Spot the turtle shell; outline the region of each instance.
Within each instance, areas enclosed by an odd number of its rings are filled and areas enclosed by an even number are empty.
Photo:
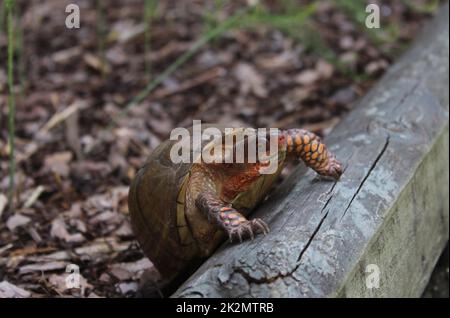
[[[146,256],[151,260],[163,276],[178,272],[191,259],[197,254],[196,247],[192,244],[186,247],[182,246],[177,227],[177,221],[178,193],[187,177],[192,164],[186,163],[173,163],[170,157],[170,150],[175,141],[167,140],[154,149],[144,165],[138,172],[130,188],[129,195],[129,207],[132,226],[137,239]]]
[[[139,243],[145,254],[152,261],[163,277],[172,277],[190,265],[194,259],[201,257],[199,248],[194,240],[186,220],[185,197],[190,170],[194,164],[190,163],[174,163],[170,157],[172,147],[177,141],[167,140],[154,149],[144,165],[138,172],[130,188],[129,197],[129,205],[132,227]],[[275,174],[263,175],[252,185],[248,191],[241,193],[231,202],[235,208],[240,209],[244,212],[250,210],[266,196],[267,192],[282,170],[284,155],[279,158],[278,170]],[[223,232],[214,239],[217,246],[224,237]],[[218,128],[223,132],[225,128],[216,125],[212,126]],[[204,141],[202,147],[209,143]],[[203,129],[209,127],[203,124]],[[199,212],[199,217],[205,217]]]

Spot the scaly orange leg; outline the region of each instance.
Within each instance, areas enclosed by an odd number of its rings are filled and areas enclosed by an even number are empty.
[[[326,146],[317,135],[306,130],[300,129],[290,129],[282,131],[285,136],[287,148],[287,153],[299,157],[304,161],[306,165],[314,170],[320,175],[333,177],[337,180],[339,179],[342,173],[342,167],[333,154],[329,152]]]
[[[199,194],[195,202],[196,206],[207,215],[209,219],[213,219],[228,235],[231,242],[234,238],[238,238],[241,243],[244,238],[248,237],[254,238],[255,234],[261,232],[265,234],[269,233],[269,229],[265,222],[260,219],[247,220],[244,216],[228,204],[223,201],[213,192],[209,191]]]

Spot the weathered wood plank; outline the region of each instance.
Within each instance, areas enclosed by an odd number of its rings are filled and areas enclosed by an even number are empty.
[[[433,267],[449,236],[448,159],[448,88],[449,28],[448,5],[446,5],[410,51],[382,78],[380,82],[338,126],[328,138],[327,142],[343,163],[345,170],[340,182],[319,182],[314,172],[298,168],[253,215],[265,219],[271,227],[271,234],[239,245],[226,243],[175,293],[174,297],[256,297],[419,296],[426,284]],[[380,270],[379,288],[366,288],[366,264],[376,264]]]

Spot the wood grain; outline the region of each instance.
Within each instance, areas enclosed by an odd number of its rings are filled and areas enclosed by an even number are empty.
[[[449,236],[448,159],[448,128],[449,26],[448,5],[445,5],[410,51],[398,61],[360,103],[331,133],[326,142],[344,165],[345,170],[340,182],[328,182],[321,180],[310,170],[299,167],[252,215],[267,221],[271,229],[270,235],[241,244],[225,244],[186,281],[173,296],[181,297],[395,297],[420,296],[435,264]],[[380,270],[379,288],[366,288],[367,264],[376,264]]]

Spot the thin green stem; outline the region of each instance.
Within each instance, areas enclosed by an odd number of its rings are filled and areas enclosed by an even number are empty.
[[[13,10],[14,0],[6,0],[7,18],[8,44],[7,68],[8,86],[8,131],[9,153],[10,160],[9,171],[9,206],[11,211],[14,211],[15,205],[14,206],[15,172],[15,145],[14,141],[15,133],[14,121],[15,113],[14,84],[13,71],[14,39]]]
[[[259,6],[255,7],[255,10],[250,14],[249,14],[239,22],[238,27],[243,28],[253,27],[257,25],[269,25],[275,28],[291,28],[292,32],[296,32],[296,27],[304,25],[305,21],[316,11],[316,4],[312,2],[312,4],[305,6],[301,9],[290,12],[286,14],[273,14]]]
[[[2,32],[4,31],[5,15],[5,3],[3,0],[0,4],[0,32]]]
[[[205,10],[203,14],[203,23],[206,31],[214,28],[218,25],[219,21],[219,14],[227,2],[227,0],[216,0],[212,1],[212,8],[210,9]]]
[[[150,57],[149,55],[151,50],[151,24],[155,13],[156,5],[156,0],[145,0],[144,20],[145,24],[144,55],[145,69],[149,80],[151,79],[152,67]]]
[[[25,63],[24,56],[25,58],[24,50],[24,46],[23,31],[21,27],[20,18],[21,20],[21,15],[20,10],[18,5],[15,5],[14,11],[15,11],[14,15],[16,20],[17,26],[15,33],[15,45],[16,57],[18,68],[18,74],[20,86],[20,97],[22,98],[24,97],[25,79]]]
[[[105,10],[103,0],[96,0],[96,20],[97,42],[97,48],[99,57],[101,61],[101,70],[102,76],[105,76],[106,66],[106,23]]]

